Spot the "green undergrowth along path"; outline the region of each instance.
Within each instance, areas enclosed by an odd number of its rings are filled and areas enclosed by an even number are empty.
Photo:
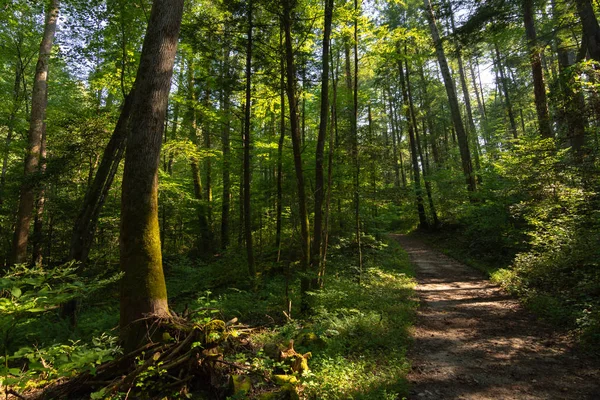
[[[259,339],[264,342],[288,342],[293,339],[295,348],[299,353],[311,352],[312,357],[309,361],[310,372],[303,374],[301,391],[306,398],[329,399],[391,399],[402,398],[407,392],[406,374],[409,369],[406,351],[410,341],[409,329],[413,321],[416,303],[413,297],[414,282],[411,269],[406,253],[392,240],[384,242],[371,242],[365,249],[365,267],[360,285],[353,267],[354,255],[342,242],[334,252],[335,256],[328,265],[329,273],[324,289],[312,294],[314,315],[306,320],[295,320]]]

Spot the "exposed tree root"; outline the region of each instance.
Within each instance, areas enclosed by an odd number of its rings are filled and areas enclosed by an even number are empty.
[[[120,392],[130,399],[139,398],[170,398],[192,392],[204,392],[212,398],[224,398],[227,394],[231,372],[248,369],[243,366],[223,360],[223,353],[241,346],[231,334],[234,327],[230,324],[219,320],[213,320],[203,325],[196,324],[182,318],[174,316],[168,319],[149,319],[149,337],[155,337],[157,332],[161,332],[161,341],[151,341],[132,352],[112,361],[101,365],[94,371],[87,371],[65,381],[52,385],[33,398],[40,399],[74,399],[89,398],[93,392],[100,398],[108,398]]]

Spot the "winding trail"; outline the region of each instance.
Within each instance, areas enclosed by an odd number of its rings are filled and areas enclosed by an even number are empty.
[[[408,378],[412,385],[409,399],[516,399],[520,400],[539,399],[600,399],[600,362],[574,349],[567,336],[560,334],[538,321],[515,300],[489,281],[480,273],[428,247],[416,239],[401,235],[395,235],[415,266],[418,284],[416,290],[421,303],[413,336],[415,341],[409,356],[413,366]]]

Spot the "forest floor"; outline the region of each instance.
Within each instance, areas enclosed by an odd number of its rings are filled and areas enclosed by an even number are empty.
[[[420,301],[413,337],[415,342],[409,354],[412,366],[408,379],[412,386],[409,399],[600,399],[600,361],[575,346],[571,337],[564,332],[559,332],[539,320],[520,305],[518,301],[487,280],[482,273],[464,265],[429,247],[417,239],[402,235],[393,235],[407,252],[414,266],[418,283],[416,291]]]

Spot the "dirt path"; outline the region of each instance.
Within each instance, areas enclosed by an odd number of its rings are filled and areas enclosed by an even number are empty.
[[[407,379],[413,384],[409,399],[584,399],[600,399],[600,363],[574,351],[570,346],[567,338],[554,332],[521,307],[519,303],[487,280],[478,272],[455,261],[413,238],[398,235],[397,239],[415,264],[418,283],[416,290],[421,302],[414,332],[415,343],[409,355],[413,368]]]

